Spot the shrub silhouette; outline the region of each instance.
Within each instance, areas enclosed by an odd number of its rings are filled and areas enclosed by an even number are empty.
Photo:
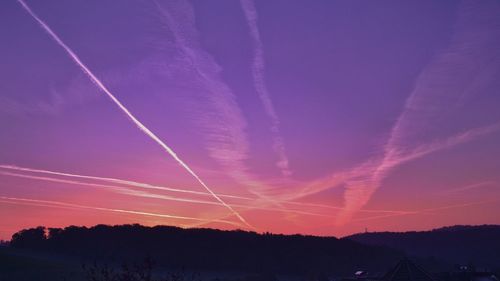
[[[143,261],[130,264],[124,262],[119,269],[115,269],[108,264],[104,264],[100,265],[95,262],[91,265],[83,265],[82,267],[85,273],[86,279],[90,281],[198,281],[197,275],[193,274],[189,275],[184,272],[171,272],[162,277],[156,277],[153,271],[154,267],[154,261],[150,258],[145,258]]]

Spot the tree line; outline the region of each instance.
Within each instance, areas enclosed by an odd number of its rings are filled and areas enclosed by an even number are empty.
[[[135,224],[114,226],[100,225],[89,227],[72,226],[64,228],[50,228],[40,227],[22,230],[12,236],[10,247],[75,256],[83,259],[105,261],[114,260],[131,261],[141,257],[151,257],[159,267],[178,268],[189,268],[195,270],[229,270],[251,272],[307,275],[311,273],[340,274],[349,274],[358,269],[384,270],[400,258],[402,253],[383,247],[363,245],[353,241],[331,237],[322,237],[299,235],[260,234],[241,230],[227,231],[208,229],[185,229],[168,226],[147,227]]]

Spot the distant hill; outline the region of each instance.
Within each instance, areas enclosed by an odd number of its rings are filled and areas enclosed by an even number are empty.
[[[137,225],[105,226],[100,225],[90,228],[73,226],[62,229],[46,229],[42,227],[20,231],[13,235],[10,245],[11,249],[27,250],[42,253],[73,256],[85,260],[128,261],[141,259],[149,255],[160,267],[184,267],[191,270],[214,270],[254,272],[268,272],[288,274],[306,274],[313,272],[341,275],[350,274],[356,270],[363,269],[385,271],[403,256],[400,252],[378,246],[368,246],[353,241],[331,237],[320,237],[297,235],[258,234],[254,232],[238,231],[225,231],[209,229],[185,229],[164,226],[148,227]]]
[[[384,246],[403,251],[407,254],[412,256],[424,258],[433,257],[454,264],[472,264],[477,266],[486,267],[493,269],[500,269],[500,225],[483,225],[479,226],[457,226],[445,227],[429,231],[393,232],[385,232],[363,233],[352,235],[343,239],[354,241],[368,245]]]

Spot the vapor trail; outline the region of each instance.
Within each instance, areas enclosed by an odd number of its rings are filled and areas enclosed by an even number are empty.
[[[214,205],[222,205],[218,202],[185,198],[154,194],[135,190],[125,187],[85,182],[70,180],[66,180],[57,178],[28,175],[16,173],[6,172],[0,171],[0,175],[31,179],[45,181],[60,183],[93,187],[109,189],[115,191],[116,193],[140,197],[153,198],[157,198],[165,200],[192,203]]]
[[[149,189],[165,191],[174,192],[193,194],[197,195],[212,196],[210,193],[190,190],[173,188],[162,186],[154,185],[133,181],[121,179],[105,177],[101,177],[69,173],[54,171],[22,167],[11,165],[0,165],[0,168],[19,171],[38,173],[53,175],[76,178],[87,179],[107,182],[124,185],[137,187],[145,189]],[[240,196],[224,194],[217,194],[221,197],[248,200],[255,200],[255,198]]]
[[[271,131],[273,135],[273,147],[279,158],[279,160],[276,165],[280,168],[283,175],[287,176],[291,174],[288,165],[288,159],[285,152],[285,147],[283,139],[280,134],[279,126],[280,122],[278,116],[274,107],[264,78],[265,66],[263,50],[263,46],[260,35],[257,23],[258,16],[253,0],[241,0],[240,2],[248,25],[249,27],[254,46],[254,54],[252,66],[252,73],[255,89],[264,107],[266,113],[271,120]]]
[[[158,144],[168,153],[189,173],[218,201],[228,209],[241,221],[250,228],[254,228],[235,210],[231,206],[227,204],[202,181],[200,177],[183,161],[177,156],[175,152],[160,139],[134,116],[103,84],[87,67],[79,58],[52,30],[44,21],[39,18],[23,0],[17,0],[22,6],[40,25],[44,29],[67,53],[82,70],[91,80],[95,84],[124,112],[137,127]]]
[[[423,209],[422,210],[410,211],[406,213],[400,214],[392,214],[376,216],[366,217],[367,218],[354,219],[351,221],[363,221],[393,217],[398,216],[409,215],[424,214],[429,212],[449,209],[458,208],[468,207],[472,206],[485,204],[488,203],[497,202],[500,200],[496,199],[493,199],[489,200],[485,200],[479,201],[460,204],[450,205],[440,207]]]
[[[500,123],[496,123],[491,125],[473,129],[467,131],[444,139],[420,145],[414,149],[405,153],[400,152],[396,147],[386,151],[381,161],[376,165],[367,166],[365,172],[351,179],[346,180],[347,188],[345,194],[346,208],[343,214],[339,216],[339,223],[343,223],[368,202],[374,192],[381,186],[382,182],[391,170],[404,163],[424,156],[437,151],[448,149],[457,145],[469,142],[480,137],[500,130]]]
[[[416,146],[414,149],[407,149],[403,151],[398,151],[389,157],[388,155],[382,155],[382,159],[372,158],[349,170],[343,171],[313,182],[297,193],[289,195],[284,202],[290,204],[295,204],[294,200],[310,195],[315,194],[333,187],[346,186],[344,206],[332,206],[320,204],[297,202],[298,204],[328,208],[341,211],[337,219],[337,224],[343,224],[356,212],[381,213],[385,213],[389,216],[405,215],[412,214],[412,211],[385,210],[378,210],[362,209],[374,191],[379,188],[383,180],[391,170],[400,165],[407,162],[424,156],[434,152],[447,149],[472,141],[489,134],[500,131],[500,121],[496,123],[482,127],[472,129],[446,138]]]
[[[314,207],[330,209],[337,210],[344,210],[345,208],[343,207],[324,204],[311,203],[301,202],[289,201],[291,202],[282,202],[285,204]],[[408,211],[392,210],[387,210],[367,209],[362,209],[358,211],[360,212],[373,213],[380,213],[401,214],[405,214],[409,213]]]
[[[493,186],[498,183],[494,181],[485,181],[477,183],[476,183],[456,188],[446,190],[440,193],[446,193],[446,194],[458,192],[471,190],[472,189],[476,189],[481,187],[492,186]]]
[[[173,219],[187,220],[208,222],[217,222],[239,226],[239,224],[229,221],[225,220],[214,220],[183,216],[172,215],[139,211],[111,208],[107,208],[91,206],[77,204],[67,203],[58,201],[42,200],[13,197],[0,196],[0,200],[29,203],[38,204],[43,204],[48,207],[60,207],[82,209],[120,213],[131,214],[135,215],[157,217]]]
[[[277,200],[262,193],[263,184],[255,179],[244,162],[248,158],[249,146],[245,130],[247,123],[230,88],[223,80],[220,74],[221,69],[211,55],[204,51],[197,40],[198,36],[195,25],[196,21],[193,9],[187,1],[167,1],[161,5],[158,1],[152,0],[172,34],[183,59],[194,71],[193,75],[206,89],[210,94],[200,97],[201,101],[206,99],[215,112],[203,112],[203,117],[198,120],[199,124],[208,132],[205,136],[208,146],[209,155],[218,162],[231,177],[247,187],[250,192],[262,199],[281,207]],[[212,114],[213,118],[206,118]],[[168,8],[163,6],[169,4]]]
[[[450,124],[467,114],[472,107],[468,107],[467,99],[476,98],[480,95],[484,98],[492,92],[491,86],[498,86],[496,76],[500,70],[498,64],[500,53],[498,48],[500,31],[498,27],[500,23],[499,11],[500,5],[495,1],[480,2],[472,1],[462,1],[448,48],[441,52],[424,68],[415,81],[415,86],[406,100],[402,111],[390,131],[389,136],[383,148],[383,154],[380,161],[368,170],[368,175],[348,181],[344,197],[345,205],[351,209],[343,214],[343,222],[351,218],[353,214],[367,203],[392,168],[404,162],[438,150],[445,149],[473,139],[478,136],[498,130],[498,124],[484,127],[478,127],[482,124],[491,124],[499,121],[494,118],[478,116],[474,118],[476,128],[454,136],[436,141],[436,135],[440,136],[444,133],[450,136]],[[456,132],[458,128],[454,128],[452,132]],[[464,131],[462,127],[458,130]]]
[[[67,180],[51,177],[44,177],[0,171],[0,174],[11,176],[69,184],[93,186],[94,187],[103,188],[118,189],[120,193],[136,196],[192,203],[215,205],[223,205],[218,202],[191,199],[187,198],[175,197],[149,193],[138,193],[138,191],[129,189],[125,186],[137,187],[143,189],[147,189],[183,193],[207,196],[211,196],[211,193],[187,190],[154,185],[133,181],[121,179],[77,174],[47,170],[38,169],[23,167],[12,165],[0,165],[0,169],[5,169],[13,171],[27,172],[34,173],[59,176],[80,179],[84,179],[107,182],[124,186],[118,186],[78,181]],[[286,205],[290,205],[302,207],[312,207],[337,210],[343,210],[343,207],[324,204],[302,202],[290,201],[279,201],[279,203]],[[281,209],[271,208],[263,206],[261,207],[238,204],[230,204],[234,207],[249,209],[256,209],[274,211],[284,211]],[[359,212],[376,213],[392,213],[397,214],[406,213],[405,211],[391,210],[379,210],[363,209]],[[255,201],[257,198],[223,194],[217,194],[221,197],[250,201]],[[319,216],[329,216],[327,215],[305,211],[290,209],[286,209],[292,213]]]
[[[212,205],[222,205],[218,202],[185,198],[179,197],[175,197],[159,194],[135,190],[127,187],[102,184],[85,182],[72,180],[68,180],[51,177],[46,177],[0,171],[0,175],[44,181],[67,184],[84,186],[108,189],[120,194],[137,197],[162,200],[184,202],[188,203]],[[231,206],[248,210],[251,209],[278,212],[283,212],[282,209],[260,206],[253,206],[241,204],[231,204]],[[332,217],[332,216],[320,213],[290,209],[286,212],[297,214],[324,217]],[[231,215],[223,217],[228,219]]]

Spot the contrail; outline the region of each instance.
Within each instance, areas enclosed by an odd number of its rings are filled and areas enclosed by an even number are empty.
[[[135,187],[145,189],[184,193],[197,195],[210,196],[212,195],[206,192],[194,191],[167,187],[127,180],[107,177],[102,177],[47,170],[15,166],[16,165],[4,165],[0,164],[0,169],[4,169],[14,171],[42,174],[59,176],[71,178],[92,180],[113,183],[121,186],[109,185],[76,181],[45,177],[41,177],[15,173],[0,171],[0,174],[25,178],[80,185],[85,185],[106,188],[121,188],[124,190],[130,190],[127,186]],[[312,207],[336,210],[343,210],[343,207],[324,204],[290,201],[284,200],[278,202],[285,205],[291,205],[303,207]],[[160,195],[156,195],[161,199],[185,202],[194,203],[223,205],[217,202],[198,200]],[[405,211],[391,210],[361,209],[360,212],[375,213],[392,213],[396,214],[405,213]],[[258,198],[224,194],[217,194],[221,197],[249,201],[254,201]],[[281,209],[272,208],[251,206],[239,204],[230,204],[234,207],[251,208],[276,211],[284,211]],[[325,215],[309,212],[303,212],[298,210],[288,209],[291,212],[314,215],[324,216]],[[151,197],[157,194],[146,193],[150,195],[142,197]]]
[[[91,206],[77,204],[67,203],[58,201],[42,200],[14,197],[0,196],[0,200],[19,202],[35,204],[42,204],[48,207],[60,207],[67,208],[86,209],[100,211],[138,215],[142,216],[159,217],[164,218],[185,220],[209,222],[216,222],[228,224],[235,226],[241,226],[238,224],[230,221],[224,220],[215,220],[192,217],[172,215],[166,214],[137,211],[121,209],[111,208],[107,208]]]
[[[480,137],[500,130],[500,122],[494,124],[469,130],[464,132],[444,139],[428,143],[418,146],[411,151],[402,154],[396,150],[389,150],[397,153],[386,152],[379,164],[373,167],[367,167],[365,174],[346,181],[347,189],[345,192],[346,210],[339,218],[339,223],[344,223],[347,219],[352,217],[353,213],[357,211],[366,204],[372,195],[380,186],[383,180],[392,169],[404,163],[424,156],[434,152],[450,148],[471,141]]]
[[[435,132],[439,135],[448,131],[450,125],[445,122],[452,122],[468,113],[467,100],[482,95],[482,99],[492,91],[490,87],[496,85],[496,75],[500,69],[497,62],[500,57],[498,50],[500,30],[499,4],[495,1],[485,3],[471,0],[462,2],[457,17],[454,31],[451,36],[449,46],[437,56],[421,71],[416,80],[412,91],[406,100],[402,111],[390,131],[389,136],[383,148],[383,155],[381,160],[364,179],[357,179],[348,183],[344,197],[345,204],[352,210],[345,213],[343,221],[351,218],[353,213],[365,205],[380,186],[390,170],[401,163],[429,153],[471,140],[477,136],[498,130],[497,125],[476,129],[439,141],[435,141]],[[475,122],[481,124],[489,123],[493,121],[486,112],[483,116],[475,116]],[[415,144],[416,139],[420,142]]]
[[[267,88],[264,77],[265,65],[263,53],[263,45],[261,40],[257,22],[258,15],[253,0],[241,0],[240,2],[246,19],[255,48],[252,66],[252,72],[255,88],[256,91],[264,107],[266,113],[271,120],[272,124],[271,127],[271,131],[273,135],[273,147],[279,158],[277,165],[278,168],[280,168],[283,175],[287,176],[291,174],[288,165],[288,160],[285,151],[285,147],[283,139],[280,135],[279,125],[280,123],[278,116],[274,107]]]
[[[215,159],[232,178],[248,187],[250,192],[259,197],[281,207],[277,201],[262,193],[263,184],[255,179],[244,162],[248,158],[249,146],[245,130],[247,123],[232,91],[219,75],[220,67],[216,62],[207,52],[203,51],[197,39],[199,37],[195,27],[195,19],[193,10],[190,4],[185,1],[172,2],[167,0],[168,4],[174,4],[166,8],[157,1],[152,0],[162,17],[166,22],[167,28],[172,32],[175,42],[183,58],[196,74],[192,75],[211,93],[200,99],[207,99],[208,103],[216,111],[208,113],[204,112],[203,117],[198,120],[199,124],[207,131],[206,138],[210,156]],[[213,118],[206,118],[212,114]]]
[[[354,219],[351,221],[363,221],[379,219],[393,217],[398,216],[409,215],[424,214],[429,212],[449,209],[458,208],[468,207],[472,206],[485,204],[500,201],[497,199],[492,199],[490,200],[485,200],[479,201],[460,204],[450,205],[440,207],[423,209],[414,211],[410,211],[406,213],[400,214],[390,214],[386,215],[374,216],[364,218]]]
[[[22,6],[40,25],[68,54],[81,69],[91,80],[96,85],[122,110],[137,127],[158,144],[168,153],[189,173],[218,201],[228,209],[241,221],[250,228],[254,228],[235,210],[231,206],[227,204],[202,181],[200,177],[183,161],[177,156],[175,152],[160,139],[134,116],[104,85],[87,67],[79,58],[52,30],[44,21],[39,18],[23,0],[17,0]]]
[[[85,182],[73,180],[67,180],[58,178],[43,176],[38,176],[0,171],[0,175],[10,176],[14,177],[45,181],[59,183],[102,188],[109,189],[114,191],[117,193],[137,197],[180,202],[199,204],[213,205],[222,206],[219,202],[210,201],[168,196],[164,195],[140,191],[132,189],[127,187]],[[285,210],[262,206],[253,206],[241,204],[231,204],[231,206],[249,210],[250,209],[278,212],[282,212]],[[288,209],[286,212],[304,215],[323,217],[332,217],[332,216],[320,213],[292,209]],[[247,198],[251,201],[256,199]],[[204,193],[204,195],[208,195],[208,193]],[[228,215],[223,218],[229,217]],[[290,204],[296,203],[294,202]]]
[[[7,172],[0,171],[0,175],[31,179],[45,181],[60,183],[93,187],[109,189],[121,194],[129,195],[138,197],[157,198],[165,200],[174,201],[184,202],[189,203],[206,204],[213,205],[221,205],[219,202],[200,200],[185,198],[154,194],[135,190],[125,187],[85,182],[72,180],[68,180],[49,177],[45,177],[29,175],[21,174],[17,173]]]
[[[500,121],[493,124],[469,130],[450,137],[427,143],[420,145],[413,149],[405,151],[405,153],[398,153],[389,157],[383,154],[382,159],[370,159],[349,170],[337,173],[319,180],[313,182],[296,194],[292,194],[285,203],[291,204],[295,204],[294,200],[310,195],[315,194],[333,187],[345,185],[347,189],[345,192],[346,203],[353,204],[341,207],[310,203],[297,203],[302,205],[306,204],[311,206],[316,205],[320,207],[335,209],[341,211],[339,218],[338,223],[344,223],[355,212],[385,213],[392,215],[404,215],[411,214],[412,212],[392,210],[378,210],[362,209],[371,194],[380,186],[382,181],[392,169],[404,163],[424,156],[437,151],[444,150],[465,143],[494,132],[500,131]]]
[[[483,187],[492,186],[496,186],[494,185],[498,183],[494,181],[482,181],[484,182],[480,182],[456,188],[445,190],[439,193],[443,193],[446,194],[464,191],[468,191],[469,190],[478,188]]]
[[[306,206],[322,208],[337,210],[342,210],[346,209],[344,207],[328,205],[326,204],[309,203],[303,202],[297,202],[292,201],[288,202],[282,202],[285,204],[297,205],[302,206]],[[360,212],[371,213],[379,213],[400,214],[406,214],[410,212],[406,211],[392,210],[387,210],[367,209],[362,209],[358,211]]]
[[[497,199],[491,199],[489,200],[485,200],[466,203],[460,204],[448,205],[439,207],[431,208],[427,208],[418,210],[410,211],[405,211],[401,213],[387,214],[354,219],[350,220],[353,222],[358,222],[374,220],[395,217],[410,215],[428,214],[433,211],[445,210],[448,209],[468,207],[477,205],[481,205],[500,201]],[[188,225],[188,227],[198,226],[199,225],[204,225],[203,221],[198,223]],[[332,224],[322,225],[325,226],[329,226]]]
[[[102,177],[69,173],[63,172],[54,171],[22,167],[11,165],[0,165],[0,168],[19,171],[45,174],[61,176],[75,178],[87,179],[108,182],[116,184],[131,186],[147,189],[166,191],[208,196],[212,196],[210,193],[190,190],[173,188],[169,187],[155,185],[133,181],[121,179],[106,177]],[[234,195],[222,194],[217,194],[221,197],[232,198],[236,199],[249,200],[255,200],[255,198]]]

